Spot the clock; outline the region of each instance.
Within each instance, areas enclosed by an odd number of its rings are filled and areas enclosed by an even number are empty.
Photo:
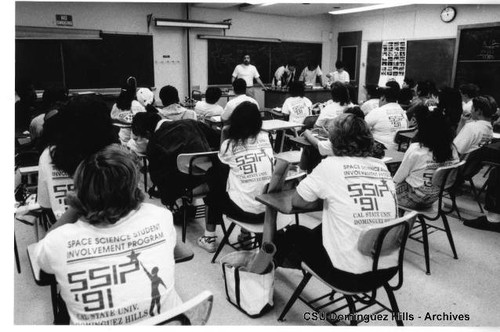
[[[456,16],[456,10],[454,7],[448,6],[442,10],[440,16],[442,21],[446,23],[453,21]]]

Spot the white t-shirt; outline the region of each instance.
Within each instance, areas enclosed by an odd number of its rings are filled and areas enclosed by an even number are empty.
[[[341,74],[337,71],[330,73],[331,77],[331,83],[333,83],[339,81],[343,83],[349,83],[350,81],[350,77],[348,72],[344,70]]]
[[[323,127],[327,128],[329,123],[335,118],[339,115],[343,113],[349,106],[350,105],[343,105],[343,106],[338,102],[332,102],[327,105],[321,110],[315,125],[319,127]]]
[[[289,121],[302,124],[306,116],[310,115],[311,111],[312,103],[307,97],[288,97],[285,101],[282,107],[282,114],[290,114]]]
[[[155,297],[161,305],[161,314],[182,303],[174,288],[174,276],[175,264],[173,251],[177,240],[171,211],[144,202],[137,211],[133,211],[113,225],[101,226],[94,226],[80,219],[75,223],[66,224],[49,233],[38,244],[36,248],[37,261],[43,271],[54,274],[61,289],[61,295],[67,306],[72,324],[91,324],[106,325],[129,324],[149,317],[150,306]],[[154,306],[154,315],[158,313],[158,307]],[[157,269],[157,276],[151,271]]]
[[[454,143],[457,149],[460,154],[464,154],[469,153],[479,148],[483,145],[488,143],[492,139],[493,133],[493,127],[489,121],[481,120],[471,121],[465,124],[464,126],[454,139]]]
[[[407,129],[408,125],[407,117],[405,111],[396,103],[388,103],[373,110],[368,114],[366,115],[365,120],[370,128],[375,140],[385,145],[387,149],[397,150],[397,145],[394,141],[395,134],[398,130]]]
[[[423,197],[438,196],[440,188],[432,185],[432,178],[436,169],[440,167],[448,166],[458,162],[459,158],[456,149],[453,148],[453,158],[450,160],[442,163],[438,163],[433,160],[433,153],[426,147],[419,145],[421,144],[417,142],[410,144],[405,154],[401,164],[396,173],[393,179],[395,183],[401,183],[405,181],[419,193]]]
[[[236,107],[241,103],[247,101],[249,101],[255,104],[259,107],[258,102],[254,99],[246,95],[239,95],[234,98],[228,101],[221,116],[222,121],[227,121]]]
[[[305,67],[302,72],[299,78],[300,81],[304,81],[305,84],[311,84],[315,85],[316,83],[317,76],[322,76],[323,74],[319,66],[315,68],[317,69],[312,70],[312,71],[307,68],[309,67]]]
[[[68,192],[74,190],[73,179],[66,172],[56,169],[52,163],[52,160],[50,154],[50,149],[48,146],[39,157],[39,167],[37,193],[37,201],[42,208],[51,208],[54,214],[57,219],[65,212],[68,207],[66,201],[66,196]]]
[[[210,104],[205,101],[198,101],[195,106],[194,110],[200,118],[215,116],[218,116],[222,114],[223,110],[222,106],[221,106],[217,104]]]
[[[131,124],[133,119],[134,115],[140,112],[144,112],[147,110],[137,100],[133,100],[131,104],[131,108],[128,110],[122,110],[118,108],[116,104],[113,105],[111,112],[111,118],[114,120],[119,120],[119,121]],[[131,128],[120,128],[119,135],[120,140],[125,146],[130,139],[131,133]]]
[[[219,152],[219,158],[222,163],[229,165],[230,169],[227,182],[227,191],[231,200],[235,203],[242,209],[250,213],[258,214],[265,211],[264,205],[256,201],[255,197],[263,193],[264,186],[270,181],[273,170],[273,150],[269,138],[268,133],[261,131],[253,140],[249,139],[246,146],[240,145],[236,146],[227,139],[221,145]]]
[[[370,111],[379,107],[379,101],[381,101],[377,98],[378,99],[372,99],[368,100],[361,105],[360,108],[366,116]]]
[[[334,267],[341,270],[357,274],[371,271],[373,262],[371,257],[362,255],[357,248],[359,237],[362,231],[394,220],[397,216],[397,201],[394,183],[386,166],[379,158],[341,157],[332,156],[324,159],[297,187],[297,192],[304,200],[312,202],[323,198],[323,214],[322,218],[323,244]],[[397,252],[380,258],[379,268],[387,268],[397,265]]]
[[[235,68],[232,74],[232,77],[237,78],[241,78],[245,80],[247,85],[247,87],[253,87],[253,82],[254,78],[259,78],[260,76],[255,66],[254,66],[250,64],[248,65],[240,64],[235,67]]]

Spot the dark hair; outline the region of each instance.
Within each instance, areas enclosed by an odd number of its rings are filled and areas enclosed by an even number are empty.
[[[240,78],[236,78],[232,84],[233,88],[235,94],[245,94],[246,92],[247,85],[245,80]]]
[[[338,60],[337,60],[335,64],[336,69],[344,68],[344,65],[342,61]]]
[[[389,87],[395,89],[398,93],[398,95],[401,88],[398,82],[394,80],[391,80],[386,82],[386,87]]]
[[[130,110],[132,102],[135,98],[135,94],[132,90],[128,90],[122,89],[118,97],[117,96],[116,104],[117,108],[121,110]]]
[[[454,137],[454,134],[450,123],[441,110],[437,108],[432,111],[416,113],[418,125],[418,130],[415,139],[420,145],[428,148],[433,154],[434,161],[438,163],[442,163],[452,159],[453,157],[453,150],[452,146]]]
[[[487,118],[491,118],[494,114],[496,111],[496,109],[493,109],[492,105],[488,96],[479,96],[472,99],[473,107],[475,111],[480,111],[483,117]]]
[[[349,92],[346,85],[344,83],[337,81],[332,84],[331,91],[332,100],[335,102],[338,102],[343,106],[347,105],[350,101]]]
[[[22,78],[16,78],[15,85],[15,90],[18,95],[20,99],[24,100],[25,99],[29,99],[36,100],[36,94],[34,85],[32,80],[24,77],[20,77]]]
[[[426,117],[430,111],[429,112],[429,107],[423,104],[423,103],[419,103],[413,107],[412,108],[412,113],[415,118],[417,125],[418,126],[422,119]]]
[[[449,119],[451,123],[458,123],[463,112],[462,101],[460,93],[458,90],[450,87],[445,87],[440,90],[439,96],[439,102],[438,106],[444,113]]]
[[[72,97],[61,109],[58,120],[60,124],[59,133],[51,151],[51,157],[54,165],[57,169],[67,172],[71,177],[80,162],[90,155],[113,143],[119,143],[117,132],[111,123],[110,110],[101,97],[92,95]]]
[[[415,82],[412,78],[406,77],[404,79],[404,83],[406,83],[409,87],[410,88],[414,88],[415,86]]]
[[[399,90],[394,86],[385,86],[387,87],[383,87],[379,88],[379,92],[381,97],[384,96],[387,102],[396,102],[398,98],[399,94]]]
[[[329,137],[332,144],[332,149],[335,156],[346,156],[367,157],[372,155],[374,146],[374,141],[373,136],[366,122],[361,118],[353,114],[341,114],[335,118],[329,128]]]
[[[417,96],[419,96],[428,97],[430,92],[429,88],[428,81],[418,81],[417,84],[417,90],[416,88]]]
[[[364,113],[359,106],[353,106],[355,107],[350,107],[345,110],[344,113],[345,114],[352,114],[362,119],[366,118]]]
[[[358,104],[358,101],[356,100],[354,100],[356,94],[356,90],[355,86],[349,83],[345,83],[347,90],[348,88],[349,98],[350,102],[354,104]]]
[[[158,109],[154,106],[152,104],[148,104],[145,106],[146,112],[150,113],[154,113],[155,114],[159,113]]]
[[[371,98],[371,99],[375,99],[379,98],[379,95],[378,86],[374,84],[368,84],[364,86],[366,87],[365,88],[367,93]]]
[[[133,118],[132,122],[131,129],[134,135],[142,137],[149,137],[150,134],[154,133],[156,127],[158,123],[161,119],[161,117],[158,113],[148,112],[138,112]]]
[[[222,92],[220,88],[218,87],[210,87],[208,88],[207,89],[205,95],[206,102],[210,104],[215,104],[220,98],[222,94]]]
[[[168,106],[172,104],[179,103],[179,98],[177,89],[172,86],[169,85],[162,87],[160,91],[159,96],[162,102],[163,106]]]
[[[75,172],[74,179],[75,193],[69,196],[69,204],[77,210],[89,224],[113,224],[133,210],[138,208],[144,197],[142,192],[138,187],[139,176],[137,158],[124,147],[117,144],[113,144],[86,158],[82,161]]]
[[[233,148],[239,145],[245,146],[248,140],[257,136],[261,130],[262,126],[262,118],[258,106],[251,102],[246,101],[239,104],[232,113],[229,119],[230,126],[227,130],[227,137],[233,144]]]
[[[68,100],[68,89],[61,85],[53,85],[44,90],[42,97],[42,105],[44,111],[48,111],[52,108],[59,106]]]
[[[468,83],[469,84],[464,84],[460,85],[459,89],[462,94],[467,96],[467,97],[472,99],[473,98],[479,95],[479,88],[478,86],[474,84]]]
[[[304,97],[305,84],[301,81],[291,81],[289,85],[289,92],[292,97]]]
[[[297,67],[297,62],[293,59],[292,59],[288,61],[287,65],[290,66]]]

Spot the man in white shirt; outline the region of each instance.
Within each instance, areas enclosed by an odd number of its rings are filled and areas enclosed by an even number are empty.
[[[285,87],[290,85],[290,83],[298,80],[299,76],[297,73],[296,67],[296,63],[294,60],[290,60],[286,65],[280,67],[275,71],[274,78],[274,85],[280,87]]]
[[[255,79],[259,85],[260,84],[263,89],[267,89],[263,83],[260,78],[260,75],[257,70],[256,67],[250,64],[250,55],[245,55],[243,59],[243,63],[236,66],[232,74],[232,82],[234,82],[237,78],[241,78],[245,80],[247,88],[246,94],[254,98],[255,94],[253,87],[253,80]]]
[[[394,141],[395,134],[398,130],[407,129],[408,125],[408,121],[405,111],[397,104],[398,90],[394,87],[384,87],[379,89],[381,95],[380,98],[379,107],[373,110],[366,115],[365,119],[372,133],[375,140],[385,145],[387,149],[397,150],[397,145]]]
[[[319,66],[315,61],[311,61],[306,68],[304,68],[300,76],[299,80],[304,82],[307,85],[316,85],[316,83],[318,83],[322,86],[324,85],[323,76],[323,74]]]
[[[232,113],[237,106],[241,103],[245,101],[249,101],[255,104],[259,107],[257,101],[251,97],[248,96],[244,93],[248,92],[247,86],[245,80],[239,78],[233,81],[233,89],[236,97],[232,99],[227,103],[221,116],[222,121],[224,122],[228,121]]]
[[[333,72],[326,75],[330,80],[330,84],[339,81],[343,83],[349,83],[350,81],[350,77],[348,72],[344,70],[344,65],[341,61],[337,61],[335,65],[337,70]]]

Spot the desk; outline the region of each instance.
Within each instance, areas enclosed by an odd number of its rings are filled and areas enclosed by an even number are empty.
[[[213,116],[211,117],[207,117],[203,120],[211,127],[214,128],[221,129],[222,125],[222,121],[221,116]]]
[[[129,124],[124,123],[120,122],[112,122],[112,125],[121,129],[124,128],[131,128],[131,123]]]
[[[278,90],[266,89],[264,95],[264,107],[267,108],[281,107],[286,99],[291,96],[287,90]],[[310,89],[306,88],[303,96],[309,98],[313,104],[320,102],[325,102],[331,99],[331,90],[322,88],[318,89]]]
[[[269,132],[274,131],[286,131],[284,130],[289,129],[300,128],[304,126],[303,124],[302,124],[286,121],[274,119],[272,120],[267,120],[263,121],[262,126],[262,130]],[[280,144],[279,151],[280,152],[282,151],[284,140],[285,135],[283,133]],[[276,145],[275,147],[275,152],[276,150]]]

